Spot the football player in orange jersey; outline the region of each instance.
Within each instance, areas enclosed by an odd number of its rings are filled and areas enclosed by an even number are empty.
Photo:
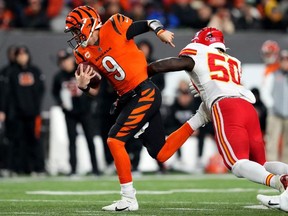
[[[146,20],[133,22],[130,18],[120,14],[115,14],[107,21],[102,25],[99,15],[94,9],[88,6],[80,6],[71,11],[67,16],[65,31],[73,33],[73,38],[68,41],[74,49],[74,54],[78,64],[82,62],[88,62],[94,65],[99,73],[110,81],[119,96],[117,103],[117,109],[118,116],[108,135],[107,143],[114,159],[115,164],[121,188],[122,199],[101,209],[111,211],[133,211],[138,210],[139,206],[135,195],[136,191],[133,186],[130,160],[125,148],[125,143],[134,137],[142,139],[145,146],[151,156],[161,162],[165,161],[177,151],[193,132],[205,123],[206,121],[204,112],[199,111],[179,129],[173,133],[165,141],[165,134],[159,109],[161,104],[161,94],[158,88],[148,79],[146,59],[143,52],[139,50],[133,38],[138,35],[152,30],[160,40],[174,47],[173,41],[174,35],[172,32],[165,30],[162,24],[157,20]],[[99,88],[92,88],[89,84],[91,78],[95,76],[94,68],[89,66],[84,70],[82,64],[80,64],[80,74],[75,74],[79,89],[91,95],[97,95]],[[76,43],[72,44],[74,38]]]

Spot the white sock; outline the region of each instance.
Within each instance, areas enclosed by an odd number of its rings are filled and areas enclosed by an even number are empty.
[[[266,170],[263,166],[257,163],[246,159],[242,159],[242,160],[237,161],[232,168],[232,172],[238,177],[243,177],[251,181],[261,184],[266,185],[266,179],[269,174],[272,174]],[[271,178],[270,182],[270,186],[276,189],[276,180],[277,176],[275,176]]]
[[[120,184],[121,188],[121,192],[123,196],[124,195],[126,197],[135,198],[135,189],[133,187],[133,182],[128,182],[130,183]]]
[[[264,165],[264,166],[267,171],[277,175],[288,174],[288,165],[282,162],[276,161],[269,161],[271,162],[266,162]]]

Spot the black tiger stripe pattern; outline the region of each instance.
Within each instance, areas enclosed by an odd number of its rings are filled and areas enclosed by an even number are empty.
[[[124,137],[130,133],[130,131],[138,127],[139,124],[143,119],[147,110],[151,107],[155,99],[155,89],[149,88],[141,92],[141,97],[139,98],[137,106],[133,109],[123,126],[116,135],[116,138]]]

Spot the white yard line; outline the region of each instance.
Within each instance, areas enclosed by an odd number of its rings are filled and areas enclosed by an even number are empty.
[[[252,189],[234,188],[231,188],[227,189],[175,189],[162,191],[148,190],[150,191],[142,190],[137,190],[137,194],[147,195],[164,195],[178,193],[237,193],[254,192],[254,191],[258,192],[258,189]],[[26,194],[33,195],[60,195],[58,196],[65,195],[104,195],[115,194],[119,194],[119,190],[115,191],[114,190],[110,191],[106,190],[90,191],[54,191],[42,190],[40,191],[26,191]],[[269,190],[265,190],[265,193],[274,192],[276,191],[271,189]]]
[[[264,210],[268,209],[269,209],[269,208],[263,205],[247,205],[249,206],[244,206],[244,208],[253,209],[266,209]]]

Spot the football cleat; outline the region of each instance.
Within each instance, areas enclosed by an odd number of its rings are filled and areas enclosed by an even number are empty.
[[[275,196],[257,195],[257,198],[263,205],[269,207],[267,208],[271,208],[281,210],[287,212],[288,212],[288,191],[286,190],[280,195]]]
[[[257,194],[257,200],[261,202],[261,204],[264,204],[262,205],[269,207],[267,208],[280,209],[280,195],[275,196],[271,196],[263,195],[259,194],[258,196]]]
[[[117,201],[116,201],[110,205],[106,206],[103,207],[102,210],[107,211],[137,211],[139,208],[139,206],[136,198],[130,198],[122,196],[122,199]]]
[[[287,189],[288,183],[288,176],[287,174],[283,174],[285,175],[278,176],[278,181],[277,179],[276,185],[277,189],[282,193],[283,192]]]

